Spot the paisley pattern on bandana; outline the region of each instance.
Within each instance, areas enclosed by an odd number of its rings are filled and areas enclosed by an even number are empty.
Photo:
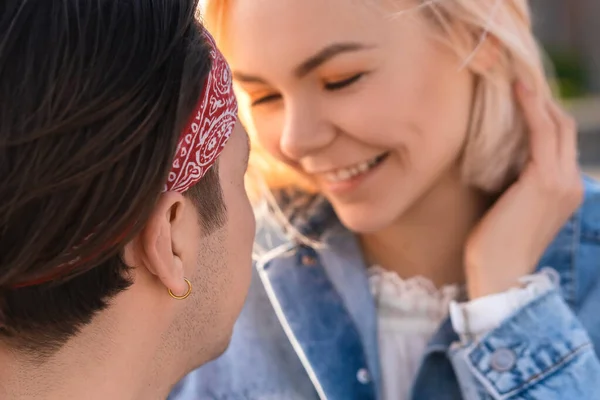
[[[173,164],[164,190],[183,193],[200,180],[216,161],[230,136],[237,120],[237,104],[233,90],[231,72],[223,56],[217,48],[214,40],[205,30],[205,38],[211,49],[212,69],[206,81],[200,101],[180,139]]]

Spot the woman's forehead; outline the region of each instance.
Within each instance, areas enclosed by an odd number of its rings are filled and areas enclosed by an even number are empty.
[[[370,9],[368,0],[243,0],[237,0],[227,12],[226,53],[233,67],[242,67],[249,70],[243,72],[254,72],[265,69],[265,65],[277,63],[280,68],[289,63],[288,69],[327,46],[341,42],[376,42],[380,37],[384,37],[384,27],[382,23],[385,19],[381,14]]]

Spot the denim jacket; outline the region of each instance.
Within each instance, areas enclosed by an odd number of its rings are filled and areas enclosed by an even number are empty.
[[[289,238],[272,217],[259,217],[260,225],[256,240],[269,250],[257,261],[251,289],[244,309],[236,325],[230,347],[221,358],[193,372],[174,388],[169,400],[224,399],[283,400],[326,399],[330,400],[381,399],[376,307],[369,289],[366,268],[355,237],[333,221],[333,211],[324,203],[315,200],[302,209],[309,211],[302,216],[288,215],[295,227],[308,237],[321,231],[320,245],[302,244]],[[560,231],[541,259],[538,268],[552,267],[560,278],[560,285],[521,308],[499,326],[477,341],[461,342],[447,319],[429,342],[411,392],[414,400],[539,399],[543,400],[600,399],[600,246],[600,184],[585,178],[585,202]]]

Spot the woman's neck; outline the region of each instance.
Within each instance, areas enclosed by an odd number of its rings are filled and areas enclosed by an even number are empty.
[[[491,201],[479,192],[460,183],[460,178],[457,173],[443,178],[409,210],[386,228],[375,233],[360,235],[360,241],[368,265],[376,265],[399,274],[403,278],[409,278],[413,276],[422,276],[431,280],[438,288],[445,285],[465,282],[463,263],[464,247],[469,233],[488,208]]]

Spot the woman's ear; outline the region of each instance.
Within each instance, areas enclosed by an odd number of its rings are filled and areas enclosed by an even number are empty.
[[[502,57],[503,49],[499,41],[495,36],[488,34],[482,36],[481,40],[478,44],[470,58],[467,66],[475,73],[479,75],[484,75],[493,70]]]

